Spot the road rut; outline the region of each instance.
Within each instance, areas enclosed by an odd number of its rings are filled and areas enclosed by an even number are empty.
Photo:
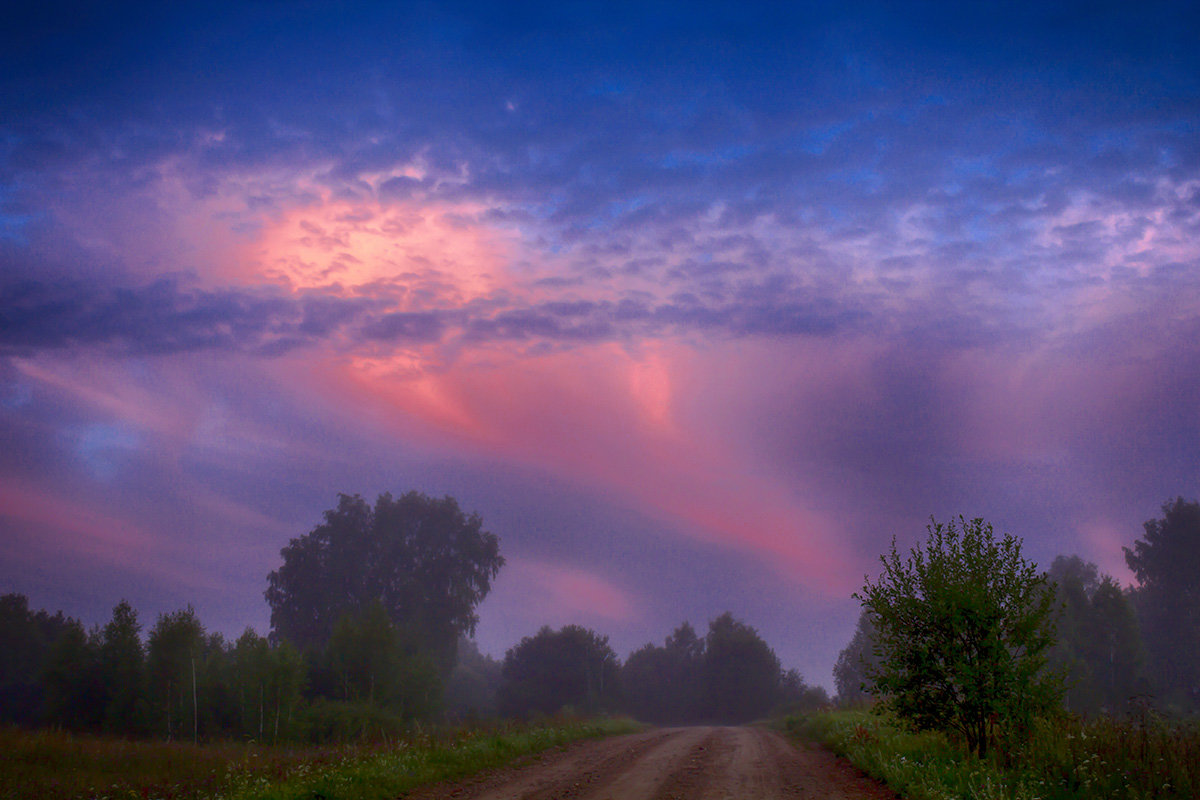
[[[819,747],[793,744],[772,730],[743,727],[691,727],[666,729],[585,742],[538,757],[530,763],[495,771],[465,782],[430,786],[406,796],[412,800],[669,800],[775,800],[781,798],[806,798],[826,800],[895,800],[896,795],[829,752]]]

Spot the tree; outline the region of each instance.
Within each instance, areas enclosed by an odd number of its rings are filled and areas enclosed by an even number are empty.
[[[99,667],[101,679],[107,695],[104,712],[104,728],[109,731],[129,735],[141,733],[145,730],[147,713],[145,690],[145,654],[140,635],[141,627],[137,619],[137,613],[127,601],[123,600],[113,610],[111,619],[102,630],[99,651]]]
[[[260,636],[252,628],[247,628],[237,640],[232,651],[233,682],[239,714],[239,727],[243,734],[260,741],[279,741],[282,730],[285,736],[290,730],[291,716],[299,698],[304,676],[304,663],[299,653],[286,641],[272,646],[268,639]]]
[[[382,605],[377,602],[369,605],[358,615],[344,614],[335,626],[327,649],[328,659],[341,684],[341,700],[383,705],[389,700],[399,667],[400,654],[397,634]]]
[[[1200,580],[1200,503],[1177,499],[1162,506],[1163,518],[1147,521],[1144,525],[1145,537],[1124,550],[1126,562],[1137,578],[1139,585],[1135,598],[1158,689],[1167,703],[1177,705],[1190,712],[1200,708]]]
[[[444,703],[447,714],[456,719],[486,717],[494,716],[497,712],[497,691],[502,678],[502,663],[488,655],[481,652],[474,640],[463,637],[458,644],[458,660],[445,685],[444,692]]]
[[[203,635],[195,663],[195,700],[194,707],[198,720],[196,728],[204,736],[235,729],[240,717],[234,682],[234,666],[232,649],[220,632]]]
[[[703,680],[707,702],[708,716],[716,721],[733,724],[751,721],[767,713],[777,701],[781,671],[779,658],[753,628],[735,619],[730,612],[726,612],[710,622],[709,630],[706,637],[703,667]]]
[[[270,701],[267,694],[271,666],[270,661],[270,645],[267,639],[258,635],[252,628],[247,627],[234,644],[233,657],[233,673],[239,712],[239,727],[243,734],[261,741],[265,739],[268,728],[268,712]]]
[[[197,660],[201,657],[205,639],[204,629],[190,605],[184,610],[160,616],[149,636],[147,665],[152,699],[152,714],[159,718],[155,728],[169,740],[179,736],[197,739],[199,725]]]
[[[701,721],[706,713],[702,673],[705,643],[686,620],[666,639],[663,647],[648,644],[631,654],[622,668],[621,680],[628,710],[639,719],[658,724],[686,724]]]
[[[1093,627],[1087,652],[1101,702],[1100,709],[1113,713],[1129,709],[1130,700],[1146,693],[1146,682],[1144,674],[1144,650],[1137,618],[1127,596],[1110,576],[1105,575],[1091,598]]]
[[[63,616],[61,611],[53,616],[44,611],[31,612],[26,596],[19,594],[11,593],[0,596],[0,721],[29,725],[36,723],[43,712],[45,699],[42,671],[48,655],[60,637],[76,625],[76,621]]]
[[[102,688],[99,677],[98,658],[95,637],[89,637],[80,623],[72,618],[50,649],[43,665],[41,682],[44,688],[44,719],[49,723],[73,730],[94,730],[99,726],[103,709]]]
[[[491,583],[504,563],[496,536],[483,530],[479,516],[463,514],[454,498],[434,499],[413,491],[397,498],[382,493],[372,509],[360,496],[340,494],[337,508],[325,512],[324,522],[302,537],[292,539],[282,551],[283,565],[268,576],[267,596],[274,635],[301,648],[323,648],[333,635],[335,625],[345,614],[360,615],[372,602],[379,601],[398,630],[412,640],[422,642],[444,675],[452,668],[457,637],[473,633],[478,619],[474,609],[490,591]]]
[[[880,664],[867,672],[882,703],[917,729],[936,729],[961,735],[970,751],[984,757],[998,730],[1027,724],[1032,716],[1056,705],[1060,690],[1044,669],[1053,634],[1050,616],[1053,600],[1045,576],[1021,556],[1021,541],[1009,534],[997,540],[989,523],[961,518],[946,525],[930,520],[928,540],[902,559],[893,540],[890,554],[881,557],[883,572],[874,583],[867,579],[861,593],[855,593],[876,627]]]
[[[1055,589],[1057,607],[1053,614],[1058,639],[1049,652],[1049,661],[1065,678],[1064,702],[1069,711],[1088,714],[1122,711],[1133,696],[1141,693],[1143,652],[1136,618],[1129,600],[1110,576],[1100,574],[1096,566],[1076,556],[1058,556],[1046,573]]]
[[[870,690],[868,674],[878,667],[879,659],[876,650],[876,635],[870,614],[864,610],[860,614],[852,639],[840,653],[833,669],[838,702],[843,706],[861,704],[870,697]]]
[[[533,712],[549,714],[568,707],[589,713],[614,710],[619,694],[619,662],[606,637],[577,625],[568,625],[557,632],[545,626],[534,637],[526,637],[507,652],[502,670],[503,681],[498,698],[501,711],[505,716],[523,716]]]
[[[775,713],[798,714],[808,713],[829,705],[830,700],[824,687],[818,686],[810,686],[806,684],[801,673],[795,669],[789,669],[781,673],[779,681],[779,696]]]

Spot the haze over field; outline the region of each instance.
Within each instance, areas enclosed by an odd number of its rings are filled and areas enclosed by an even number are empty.
[[[272,3],[48,4],[1,12],[0,84],[0,590],[97,623],[125,596],[147,619],[191,602],[210,630],[267,629],[264,583],[288,540],[310,531],[340,492],[451,494],[499,537],[507,563],[480,611],[479,644],[497,656],[543,624],[581,623],[608,634],[621,657],[688,618],[698,629],[727,609],[748,622],[811,682],[831,686],[830,669],[859,612],[851,595],[895,535],[903,549],[922,536],[929,514],[980,516],[1022,537],[1036,562],[1073,552],[1128,581],[1122,555],[1167,498],[1200,494],[1200,15],[1180,3],[790,4],[787,12],[728,5],[355,4],[350,10]]]

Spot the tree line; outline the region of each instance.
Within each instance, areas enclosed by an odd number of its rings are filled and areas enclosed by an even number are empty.
[[[754,628],[726,613],[710,621],[706,636],[700,637],[688,622],[682,622],[660,647],[650,642],[632,653],[622,665],[605,637],[574,624],[555,631],[546,626],[508,651],[503,663],[497,697],[497,708],[504,716],[522,716],[532,713],[551,713],[566,706],[587,713],[623,711],[643,721],[661,724],[719,723],[740,724],[777,712],[806,710],[830,703],[823,688],[807,686],[798,671],[782,669],[778,656]]]
[[[550,714],[566,707],[584,713],[625,711],[652,722],[743,721],[777,707],[826,702],[823,690],[806,687],[798,672],[782,670],[776,655],[753,628],[727,614],[712,621],[703,639],[685,622],[659,647],[648,644],[622,664],[603,635],[576,625],[538,631],[510,649],[502,662],[480,653],[471,640],[478,619],[475,612],[504,563],[497,537],[483,529],[478,515],[463,513],[455,500],[412,492],[398,497],[383,493],[372,505],[357,495],[342,495],[313,530],[290,541],[281,551],[282,565],[268,575],[265,597],[271,610],[271,630],[265,637],[249,628],[234,641],[207,631],[191,607],[159,616],[148,632],[128,601],[117,603],[108,622],[89,631],[76,619],[30,609],[26,597],[11,593],[0,598],[0,721],[166,739],[250,738],[262,741],[345,738],[397,729],[413,722],[474,716]]]
[[[0,720],[25,725],[50,725],[71,730],[110,733],[125,736],[154,736],[170,739],[193,739],[219,732],[261,739],[277,739],[292,731],[306,667],[298,651],[286,643],[272,646],[250,628],[233,643],[216,633],[207,633],[192,608],[161,615],[144,639],[136,610],[125,600],[115,605],[110,621],[87,632],[77,619],[30,610],[24,595],[8,594],[0,597],[0,639],[5,657],[0,680]]]
[[[1200,503],[1177,499],[1163,505],[1163,517],[1145,522],[1144,537],[1123,553],[1139,584],[1127,590],[1079,556],[1059,556],[1044,573],[1021,556],[1021,540],[1009,534],[999,538],[984,520],[930,521],[927,539],[903,555],[893,546],[881,559],[882,572],[855,594],[863,609],[853,637],[840,654],[834,672],[839,698],[844,703],[873,702],[919,729],[939,729],[961,737],[968,749],[983,756],[999,737],[1018,741],[1036,718],[1059,713],[1124,715],[1149,709],[1179,718],[1200,713],[1200,552]]]
[[[542,629],[513,646],[500,661],[481,653],[469,638],[458,641],[454,666],[442,675],[432,660],[408,649],[380,605],[372,603],[364,615],[342,617],[323,647],[301,650],[285,639],[273,641],[249,628],[234,641],[206,630],[192,608],[160,615],[145,637],[136,610],[123,600],[114,607],[110,621],[89,631],[76,619],[30,609],[24,595],[0,596],[0,721],[28,726],[46,725],[76,731],[173,740],[249,739],[265,741],[345,739],[397,730],[414,721],[547,715],[567,710],[582,714],[623,713],[654,723],[742,723],[776,711],[797,711],[829,703],[823,688],[806,686],[797,670],[782,670],[778,657],[755,630],[727,613],[711,621],[703,638],[685,621],[659,646],[647,644],[622,663],[603,634],[577,625]]]
[[[130,603],[118,602],[108,622],[89,631],[77,620],[31,608],[21,594],[0,596],[0,721],[171,739],[234,737],[275,740],[350,738],[422,721],[475,716],[547,714],[567,707],[583,713],[623,711],[653,723],[739,723],[781,710],[798,710],[827,704],[829,697],[782,664],[756,630],[728,613],[711,620],[703,636],[684,621],[659,644],[648,643],[621,662],[604,635],[577,625],[542,629],[513,646],[501,661],[480,653],[471,640],[480,604],[503,565],[498,539],[449,497],[437,499],[413,492],[396,498],[384,493],[372,505],[357,495],[341,495],[319,525],[282,548],[282,565],[266,577],[272,629],[264,636],[249,628],[233,642],[206,630],[191,607],[159,616],[147,631]],[[981,747],[992,737],[980,727],[1057,706],[1081,713],[1122,713],[1138,702],[1180,714],[1200,711],[1200,583],[1200,503],[1169,502],[1125,556],[1140,585],[1127,591],[1079,557],[1060,557],[1043,573],[1024,560],[1015,537],[997,539],[982,519],[930,525],[930,539],[904,558],[894,548],[883,559],[884,571],[858,595],[865,611],[834,670],[839,702],[880,700],[925,726],[965,725],[959,712],[969,709]]]

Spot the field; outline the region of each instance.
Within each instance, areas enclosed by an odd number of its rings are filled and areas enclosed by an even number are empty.
[[[973,758],[938,734],[906,732],[888,719],[865,712],[837,712],[788,719],[787,727],[795,733],[821,741],[909,800],[1143,800],[1154,798],[1190,800],[1200,796],[1200,729],[1194,724],[1170,724],[1152,717],[1141,720],[1117,721],[1103,718],[1087,722],[1067,717],[1039,724],[1020,747],[998,748],[994,756],[984,759]]]
[[[127,741],[46,731],[30,732],[12,728],[0,729],[0,800],[74,800],[78,798],[146,800],[197,800],[216,797],[231,800],[278,800],[319,797],[329,800],[363,800],[393,797],[422,783],[457,778],[574,740],[636,730],[630,720],[578,720],[558,719],[530,725],[506,724],[415,733],[400,740],[358,746],[310,747],[264,746],[248,743],[203,744]]]

